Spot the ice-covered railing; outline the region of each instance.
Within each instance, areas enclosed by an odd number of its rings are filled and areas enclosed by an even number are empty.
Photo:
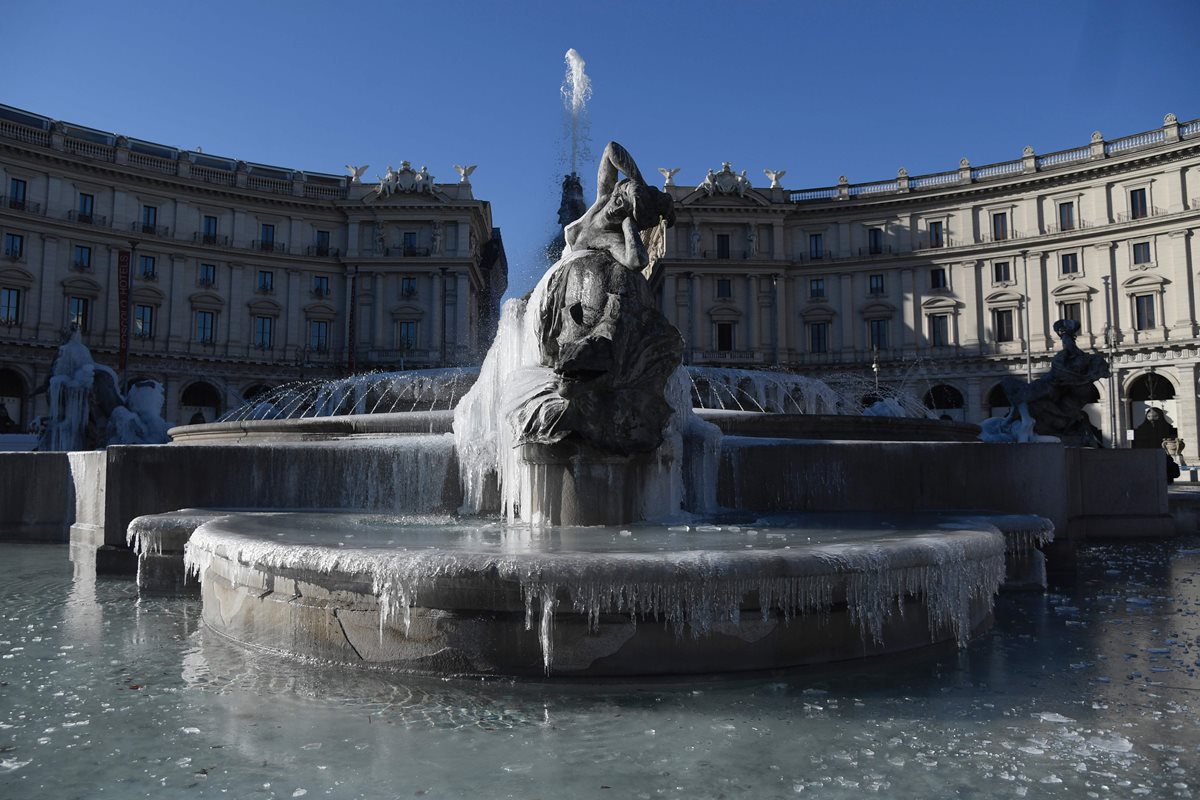
[[[333,380],[324,379],[289,383],[255,396],[221,418],[222,422],[324,417],[358,414],[372,414],[423,411],[451,410],[475,382],[479,373],[478,368],[443,368],[390,372],[369,373]]]

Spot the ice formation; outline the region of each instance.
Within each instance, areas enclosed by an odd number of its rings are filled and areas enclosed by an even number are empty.
[[[990,602],[1004,578],[1006,544],[998,529],[984,521],[973,530],[963,521],[955,531],[930,531],[845,542],[812,543],[747,549],[705,547],[709,539],[666,552],[625,550],[573,552],[552,547],[525,529],[502,530],[500,547],[484,548],[469,536],[441,547],[370,547],[283,542],[240,529],[237,518],[225,517],[206,522],[190,537],[184,560],[189,573],[202,576],[214,559],[223,558],[243,571],[244,583],[250,583],[258,570],[292,570],[315,575],[354,575],[367,577],[378,600],[381,627],[397,622],[407,633],[412,608],[435,600],[439,583],[461,586],[468,582],[517,585],[525,602],[527,630],[537,626],[547,673],[554,669],[553,626],[555,615],[567,609],[585,616],[594,631],[604,614],[624,614],[634,621],[658,620],[680,635],[707,636],[720,622],[738,623],[744,605],[755,599],[763,620],[829,612],[844,597],[850,618],[865,639],[880,643],[885,625],[911,595],[925,599],[930,635],[949,629],[961,646],[971,636],[970,608],[973,601]],[[280,519],[278,530],[288,530],[292,520]]]
[[[82,343],[79,331],[75,330],[59,349],[48,385],[50,413],[45,422],[38,450],[69,451],[119,444],[157,444],[167,442],[169,425],[162,419],[163,393],[162,384],[149,380],[138,381],[130,387],[126,396],[120,395],[118,375],[110,368],[96,363],[87,347]]]
[[[497,510],[489,506],[489,493],[499,491],[499,511],[510,520],[540,521],[529,517],[530,502],[538,481],[537,468],[520,462],[517,434],[509,422],[510,414],[531,394],[554,379],[552,370],[542,365],[538,330],[552,275],[567,264],[575,254],[567,254],[544,274],[528,298],[508,300],[503,308],[498,332],[480,370],[479,379],[454,410],[454,432],[464,491],[463,514],[479,514]],[[716,476],[720,453],[720,430],[696,417],[690,401],[691,382],[684,367],[678,368],[667,387],[667,399],[674,412],[656,457],[659,467],[647,490],[643,519],[660,519],[675,516],[683,509],[699,513],[715,509]]]

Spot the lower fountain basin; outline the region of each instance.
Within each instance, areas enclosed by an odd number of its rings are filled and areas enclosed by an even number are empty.
[[[449,517],[391,517],[358,514],[240,513],[216,517],[199,526],[187,544],[186,563],[200,578],[206,626],[247,646],[297,656],[411,672],[457,675],[636,676],[768,670],[884,654],[947,641],[962,644],[991,624],[992,599],[1005,576],[1006,535],[985,517],[948,516],[905,526],[879,520],[833,526],[826,518],[792,519],[782,528],[763,518],[751,524],[661,527],[535,529],[484,523],[466,524]]]

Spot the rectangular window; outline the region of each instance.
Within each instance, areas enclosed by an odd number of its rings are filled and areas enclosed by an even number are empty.
[[[24,235],[6,233],[4,237],[4,254],[6,258],[14,261],[23,259],[24,255],[23,251]]]
[[[148,205],[143,205],[142,210],[142,233],[157,234],[157,207]]]
[[[216,266],[211,264],[202,263],[198,265],[197,280],[197,285],[205,287],[211,287],[215,285],[216,273]]]
[[[275,242],[275,224],[263,223],[260,226],[260,249],[269,252],[274,250]]]
[[[1073,320],[1078,322],[1082,322],[1081,311],[1081,304],[1078,302],[1065,302],[1060,305],[1060,319],[1065,320]]]
[[[26,200],[27,184],[25,180],[11,177],[10,182],[8,202],[8,206],[13,209],[24,210],[26,206]]]
[[[931,289],[943,289],[947,288],[947,276],[945,267],[937,267],[932,269],[930,274],[931,284]]]
[[[94,218],[94,195],[80,192],[78,197],[77,214],[76,220],[83,223],[92,223]]]
[[[732,283],[731,279],[725,278],[718,278],[716,281],[716,298],[732,298]]]
[[[325,230],[316,230],[316,254],[319,256],[328,256],[330,253],[330,232]]]
[[[9,325],[17,325],[20,321],[20,312],[21,290],[13,288],[0,288],[0,324]]]
[[[202,220],[202,237],[203,243],[209,244],[213,244],[217,242],[218,220],[217,216],[205,215]]]
[[[154,331],[154,307],[150,305],[136,304],[134,310],[134,336],[138,338],[149,338],[153,337]]]
[[[825,292],[825,278],[814,278],[810,280],[810,286],[809,295],[810,299],[824,299],[826,295]]]
[[[417,346],[418,322],[414,320],[401,320],[396,322],[395,332],[396,344],[396,348],[403,352],[413,351]]]
[[[318,297],[328,297],[330,292],[329,276],[313,276],[312,281],[312,293]]]
[[[929,246],[932,248],[940,248],[944,246],[944,223],[941,221],[934,221],[929,223]]]
[[[417,293],[416,278],[412,276],[405,276],[401,278],[401,297],[414,297]]]
[[[724,259],[730,258],[730,236],[727,234],[716,234],[717,254],[717,258]]]
[[[889,319],[873,319],[868,321],[868,344],[871,349],[876,350],[886,350],[888,347],[888,339]]]
[[[818,322],[808,324],[809,342],[809,353],[823,354],[828,352],[829,340],[829,322]]]
[[[809,258],[813,260],[818,260],[824,258],[824,253],[823,234],[809,234]]]
[[[883,254],[883,229],[876,227],[868,229],[869,254]]]
[[[273,344],[273,318],[268,316],[254,316],[254,337],[253,342],[255,347],[259,349],[270,349]]]
[[[68,297],[68,324],[76,328],[81,332],[87,333],[89,325],[89,302],[88,298],[74,296]]]
[[[1061,274],[1065,275],[1072,274],[1077,274],[1079,270],[1078,265],[1078,253],[1063,253],[1060,258]]]
[[[1148,214],[1147,194],[1145,188],[1130,190],[1130,215],[1131,219],[1139,219],[1146,218]]]
[[[1154,328],[1156,324],[1155,303],[1155,297],[1151,294],[1143,294],[1134,296],[1135,306],[1135,318],[1136,329],[1140,331],[1149,330]]]
[[[86,271],[90,271],[92,267],[92,248],[88,246],[75,245],[73,251],[72,266],[76,269]]]
[[[949,345],[949,315],[945,314],[929,315],[928,321],[929,329],[929,341],[931,346],[936,347],[941,347]]]
[[[873,274],[869,276],[869,293],[873,295],[881,294],[885,294],[884,277],[882,274]]]
[[[716,337],[717,351],[722,352],[729,352],[733,350],[734,346],[734,323],[724,322],[716,323]]]
[[[210,344],[214,342],[215,322],[216,313],[212,311],[205,311],[201,310],[195,312],[195,342]]]
[[[257,291],[261,293],[273,293],[273,272],[268,270],[260,270],[257,274]]]
[[[996,212],[991,215],[992,241],[999,241],[1006,240],[1009,238],[1008,223],[1008,216],[1007,212]]]
[[[1132,245],[1133,264],[1147,264],[1151,262],[1150,242],[1138,242]]]
[[[1063,231],[1075,230],[1075,211],[1074,202],[1063,202],[1058,204],[1059,229]]]
[[[309,320],[308,329],[309,334],[308,339],[309,348],[319,352],[324,352],[328,350],[329,342],[329,323],[324,320]]]
[[[413,256],[417,255],[417,236],[416,232],[404,232],[402,238],[403,251],[405,256]]]
[[[993,329],[996,342],[1010,342],[1014,341],[1014,313],[1012,309],[997,309],[992,311],[993,323]]]
[[[157,276],[156,265],[156,256],[143,255],[139,257],[139,273],[142,278],[147,279],[153,279]]]
[[[1003,284],[1011,281],[1011,274],[1009,262],[994,262],[993,267],[993,283],[998,284]]]

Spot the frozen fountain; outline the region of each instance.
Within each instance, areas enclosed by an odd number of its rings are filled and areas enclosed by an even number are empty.
[[[132,519],[127,534],[139,556],[139,583],[145,591],[187,588],[180,564],[199,581],[207,628],[252,648],[382,669],[463,675],[633,676],[772,669],[901,651],[940,642],[963,644],[990,624],[993,597],[1004,582],[1041,584],[1041,553],[1064,509],[1017,490],[1013,454],[974,444],[943,442],[816,441],[787,435],[788,410],[835,415],[846,404],[817,381],[746,387],[751,376],[724,376],[758,400],[760,411],[724,410],[700,418],[691,408],[696,383],[718,375],[695,376],[680,367],[682,339],[655,308],[644,277],[674,216],[670,199],[645,184],[629,152],[612,142],[604,151],[594,204],[565,231],[566,251],[527,298],[506,303],[498,335],[476,379],[453,411],[453,433],[442,432],[447,412],[436,410],[220,423],[228,427],[280,426],[279,439],[213,444],[213,425],[175,429],[173,447],[138,449],[139,475],[168,473],[167,461],[183,458],[203,473],[185,489],[159,481],[159,512]],[[363,381],[305,394],[310,409],[366,408],[373,383]],[[960,461],[945,456],[978,447],[977,468],[964,476]],[[770,414],[771,401],[798,405]],[[127,496],[117,518],[137,505]]]

